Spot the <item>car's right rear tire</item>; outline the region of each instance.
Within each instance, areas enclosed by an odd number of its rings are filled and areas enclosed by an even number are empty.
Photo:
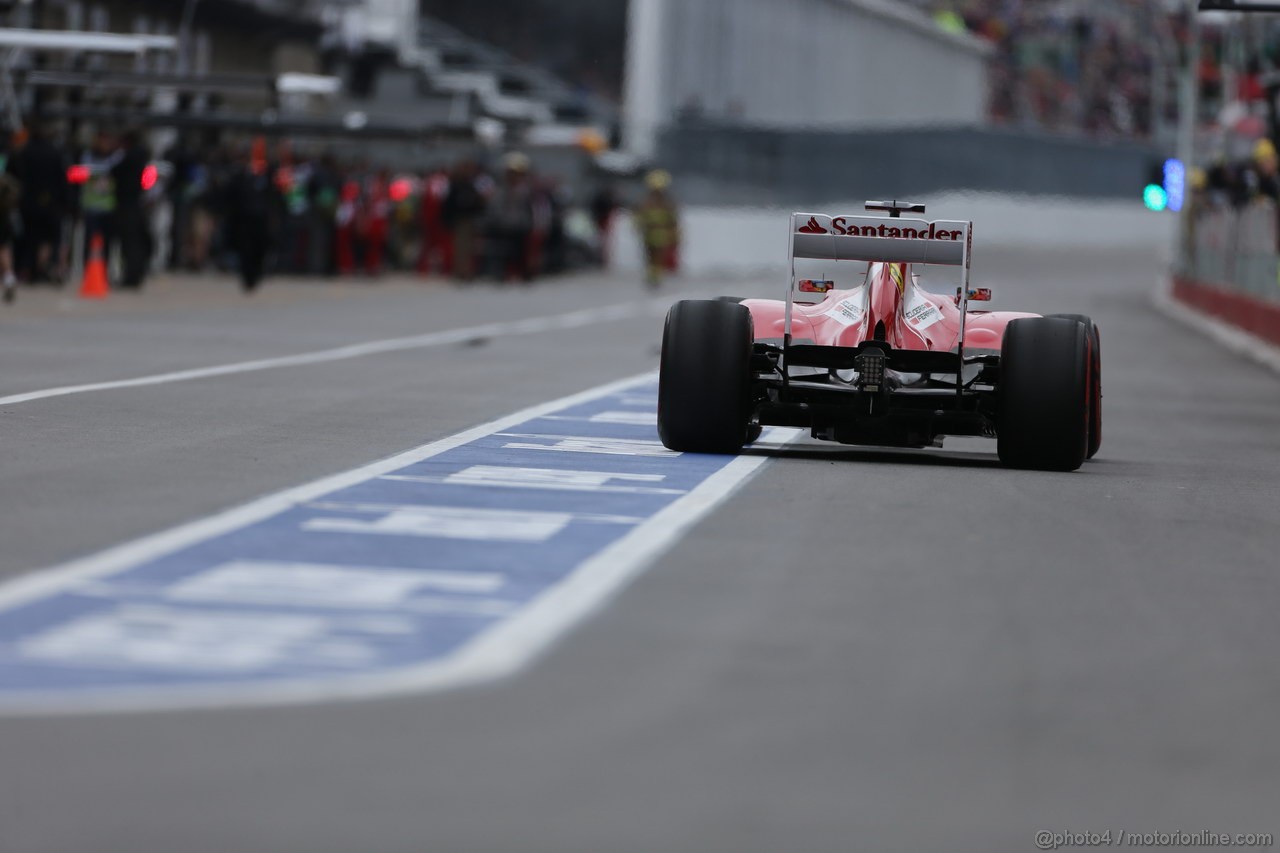
[[[668,312],[663,336],[658,399],[658,431],[664,446],[676,451],[729,454],[738,453],[748,440],[753,332],[749,309],[733,302],[711,300],[687,300],[676,303]]]
[[[1082,465],[1088,453],[1092,384],[1092,347],[1088,329],[1075,319],[1042,317],[1015,319],[1006,326],[1001,353],[1000,410],[997,426],[998,455],[1002,463],[1011,467],[1055,471],[1074,471]]]

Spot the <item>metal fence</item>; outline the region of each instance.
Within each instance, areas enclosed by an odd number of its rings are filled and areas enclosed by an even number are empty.
[[[1264,198],[1241,208],[1224,205],[1205,205],[1193,213],[1190,226],[1192,231],[1185,243],[1191,249],[1183,263],[1185,274],[1191,279],[1202,283],[1226,287],[1254,297],[1280,304],[1280,254],[1277,250],[1280,222],[1275,202]]]

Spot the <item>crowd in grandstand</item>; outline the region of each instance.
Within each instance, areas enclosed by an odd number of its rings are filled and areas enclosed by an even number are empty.
[[[0,242],[13,245],[12,267],[0,272],[29,283],[62,282],[73,265],[75,250],[87,256],[97,237],[111,263],[115,287],[140,288],[148,271],[165,268],[190,271],[213,269],[237,270],[250,291],[266,272],[326,276],[353,275],[376,276],[387,270],[410,270],[468,281],[480,278],[518,282],[600,260],[602,230],[616,205],[592,213],[584,204],[571,207],[570,189],[549,176],[538,174],[527,156],[515,151],[489,164],[470,158],[423,172],[395,171],[358,162],[343,162],[328,154],[300,155],[285,142],[271,147],[265,141],[199,150],[180,142],[156,158],[144,148],[141,135],[99,133],[84,151],[68,152],[50,135],[36,131],[0,153],[5,177],[0,185]]]
[[[1101,3],[1084,0],[913,0],[947,31],[971,33],[992,45],[990,115],[994,122],[1044,129],[1104,136],[1149,137],[1159,125],[1171,126],[1177,119],[1176,78],[1190,32],[1185,10],[1174,5],[1132,0]],[[1233,102],[1258,102],[1264,97],[1259,80],[1264,67],[1273,63],[1261,42],[1252,46],[1247,62],[1234,62],[1233,88],[1227,87],[1227,30],[1211,23],[1201,28],[1201,61],[1197,72],[1203,118],[1212,120],[1223,107]]]
[[[930,3],[936,22],[946,30],[968,32],[989,41],[993,47],[990,115],[997,122],[1100,135],[1148,136],[1154,125],[1153,111],[1161,102],[1153,87],[1168,84],[1158,73],[1168,59],[1158,52],[1169,48],[1163,38],[1180,39],[1182,20],[1159,9],[1157,4],[1122,2],[1104,4],[1034,0],[943,0]]]

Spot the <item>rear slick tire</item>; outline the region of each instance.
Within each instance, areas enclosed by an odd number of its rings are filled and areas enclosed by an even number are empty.
[[[687,300],[676,303],[668,312],[663,337],[658,396],[658,431],[664,445],[674,451],[723,454],[737,454],[748,440],[753,332],[750,311],[742,305],[718,300]]]
[[[1073,319],[1085,325],[1089,333],[1092,351],[1090,405],[1091,409],[1087,459],[1094,459],[1100,448],[1102,431],[1100,333],[1096,324],[1089,316],[1077,314],[1053,314],[1045,316],[1057,318]]]
[[[1088,453],[1092,384],[1092,347],[1087,328],[1074,318],[1020,318],[1007,324],[1001,352],[1000,409],[997,427],[997,443],[1000,462],[1009,467],[1051,471],[1074,471],[1082,465]]]

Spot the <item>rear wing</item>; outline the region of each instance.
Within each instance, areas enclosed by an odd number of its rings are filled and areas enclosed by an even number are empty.
[[[791,258],[880,262],[934,264],[967,267],[973,223],[965,221],[929,221],[912,219],[794,213],[792,217],[791,240]]]
[[[924,213],[924,206],[870,201],[868,209],[889,211],[890,218],[861,215],[832,215],[796,212],[792,214],[790,224],[790,251],[791,281],[788,289],[784,342],[790,344],[792,304],[796,285],[796,259],[816,260],[930,264],[962,267],[960,348],[963,355],[965,317],[970,290],[970,268],[973,226],[971,221],[927,220],[901,218],[901,212]]]

